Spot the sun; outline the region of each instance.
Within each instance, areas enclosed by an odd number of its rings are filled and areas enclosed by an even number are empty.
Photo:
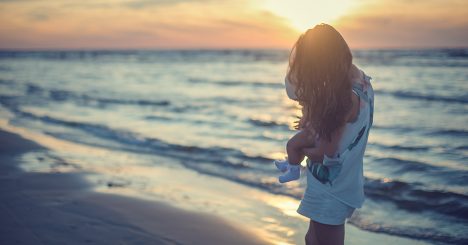
[[[356,0],[288,0],[290,1],[282,0],[265,0],[262,7],[271,12],[277,15],[285,18],[299,31],[304,31],[320,23],[331,23],[340,17],[350,12],[352,8],[356,4]]]

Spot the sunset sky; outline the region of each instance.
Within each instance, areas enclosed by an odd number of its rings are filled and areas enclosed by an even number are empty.
[[[320,22],[332,24],[341,32],[352,48],[412,48],[441,47],[468,47],[468,0],[462,0],[300,0],[125,0],[0,0],[0,49],[88,49],[189,48],[290,48],[300,33]]]

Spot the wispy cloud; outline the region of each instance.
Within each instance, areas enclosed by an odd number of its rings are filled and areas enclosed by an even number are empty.
[[[64,0],[24,0],[12,1],[0,0],[0,48],[172,48],[215,48],[256,47],[260,48],[279,47],[289,48],[293,43],[299,34],[288,19],[261,7],[262,0],[226,0],[222,1],[208,0],[107,0],[84,1]],[[468,5],[465,0],[448,0],[444,1],[430,0],[359,0],[359,8],[354,8],[333,23],[344,35],[352,47],[358,47],[465,46],[468,39]]]
[[[136,9],[141,9],[151,7],[160,7],[166,5],[176,5],[182,3],[189,3],[191,2],[204,3],[206,4],[214,2],[214,0],[130,0],[122,3],[122,5],[128,7]]]
[[[456,47],[467,46],[468,34],[468,2],[457,0],[448,0],[444,1],[430,0],[384,0],[380,1],[372,0],[367,0],[367,3],[360,9],[341,18],[337,23],[338,29],[343,32],[344,36],[352,43],[354,47],[389,47],[393,48],[398,47]]]

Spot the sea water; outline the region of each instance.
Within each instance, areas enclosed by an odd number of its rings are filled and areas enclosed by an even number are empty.
[[[305,185],[305,178],[284,186],[277,182],[278,173],[272,163],[272,159],[285,157],[285,143],[294,134],[293,125],[300,113],[297,103],[287,99],[284,89],[284,79],[289,52],[285,50],[161,50],[85,51],[0,51],[0,93],[1,117],[12,125],[74,143],[132,154],[163,157],[198,173],[214,176],[266,192],[300,199]],[[367,199],[363,207],[348,222],[361,229],[438,243],[468,243],[468,110],[468,49],[428,49],[424,50],[353,50],[354,63],[371,77],[375,93],[375,115],[364,162],[365,190]],[[106,185],[123,185],[127,180],[123,179]],[[90,159],[97,166],[101,162]]]

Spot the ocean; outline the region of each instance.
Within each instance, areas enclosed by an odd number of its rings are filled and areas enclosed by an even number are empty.
[[[68,142],[125,153],[143,161],[135,160],[131,163],[157,168],[159,162],[149,160],[152,156],[165,158],[199,174],[214,176],[265,192],[300,199],[305,185],[305,178],[287,185],[277,183],[278,173],[271,161],[285,156],[285,143],[294,134],[293,125],[301,111],[296,103],[287,99],[284,89],[284,77],[287,66],[289,50],[150,50],[98,51],[0,51],[0,118],[17,127]],[[468,244],[468,49],[425,49],[421,50],[353,50],[354,63],[371,77],[375,93],[375,113],[364,162],[366,203],[348,222],[360,229],[415,239],[436,244]],[[110,187],[123,185],[138,191],[146,190],[129,172],[112,181],[95,182]],[[73,158],[105,168],[108,163],[83,153],[82,156],[59,156]],[[60,172],[60,168],[52,164],[38,167]],[[79,165],[75,168],[86,169],[87,164]],[[118,164],[130,164],[121,159]]]

